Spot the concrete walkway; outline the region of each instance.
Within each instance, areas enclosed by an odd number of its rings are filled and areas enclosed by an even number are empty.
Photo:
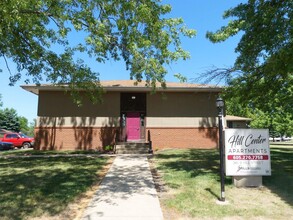
[[[86,210],[82,218],[84,220],[107,219],[107,220],[114,219],[122,220],[131,219],[158,220],[162,220],[163,217],[158,198],[155,188],[149,165],[146,156],[142,155],[118,155],[115,159],[110,169],[101,184],[99,189]]]

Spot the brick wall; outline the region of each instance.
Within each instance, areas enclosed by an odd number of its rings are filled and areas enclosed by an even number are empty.
[[[153,150],[168,148],[216,148],[218,145],[217,132],[217,128],[147,128],[148,133],[152,142]]]
[[[80,150],[101,149],[105,146],[114,144],[116,132],[119,129],[115,127],[106,127],[102,128],[96,127],[72,127],[74,128],[66,127],[40,127],[35,129],[35,140],[36,138],[35,148],[42,150]],[[147,128],[147,139],[149,134],[152,141],[153,150],[168,148],[217,148],[217,128]]]
[[[86,128],[82,127],[45,127],[40,127],[35,129],[35,137],[36,141],[35,146],[36,149],[45,150],[81,150],[100,149],[104,146],[114,144],[115,136],[117,128],[113,127],[96,128],[90,127]]]

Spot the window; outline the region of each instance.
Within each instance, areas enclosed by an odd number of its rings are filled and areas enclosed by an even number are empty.
[[[232,121],[229,121],[227,122],[228,128],[233,128],[233,122]]]
[[[6,137],[7,139],[18,138],[18,135],[16,134],[8,134]]]

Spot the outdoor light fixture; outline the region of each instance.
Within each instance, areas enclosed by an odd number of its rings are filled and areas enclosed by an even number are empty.
[[[219,142],[220,160],[220,168],[221,186],[221,192],[220,201],[225,202],[225,187],[224,183],[225,179],[224,162],[224,155],[223,136],[223,115],[225,104],[222,98],[220,97],[218,97],[216,101],[216,105],[218,109],[218,113],[219,129]]]
[[[218,109],[222,109],[223,110],[225,104],[222,98],[220,97],[218,97],[216,101],[216,105]]]

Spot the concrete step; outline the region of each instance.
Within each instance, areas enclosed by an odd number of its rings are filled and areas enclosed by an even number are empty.
[[[149,153],[149,143],[137,143],[128,142],[124,143],[120,143],[116,144],[115,154],[145,154]]]

